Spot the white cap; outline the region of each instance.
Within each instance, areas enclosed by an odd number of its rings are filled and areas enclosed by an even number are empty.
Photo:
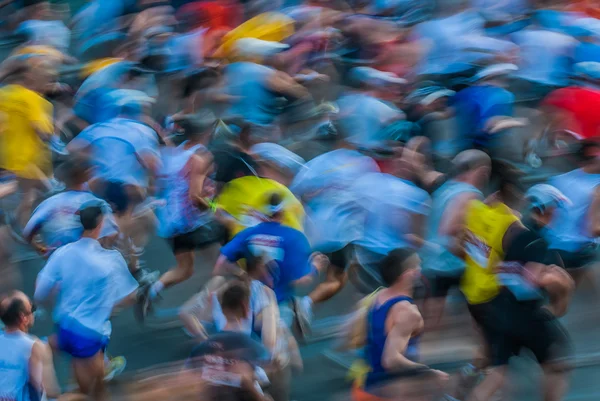
[[[497,64],[489,66],[483,69],[476,74],[472,79],[473,83],[474,82],[487,78],[505,75],[508,75],[518,70],[518,68],[515,64],[507,63],[503,63],[501,64]]]
[[[530,203],[530,208],[540,208],[542,209],[551,206],[571,205],[571,201],[559,190],[553,186],[546,184],[537,184],[532,187],[526,192],[525,197]]]
[[[375,85],[380,84],[387,83],[404,84],[408,82],[405,79],[401,78],[394,74],[389,72],[382,71],[369,67],[356,67],[351,70],[351,75],[356,81],[370,83]]]
[[[254,145],[251,149],[251,152],[256,155],[260,159],[271,162],[280,167],[288,169],[295,174],[304,166],[305,160],[291,151],[278,144],[265,142]]]
[[[263,57],[273,55],[289,48],[289,45],[273,41],[269,41],[253,38],[243,38],[236,41],[235,45],[238,55],[250,57],[257,56]]]

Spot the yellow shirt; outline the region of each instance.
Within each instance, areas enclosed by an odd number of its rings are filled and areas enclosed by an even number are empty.
[[[52,170],[51,153],[47,146],[41,139],[36,131],[47,133],[53,133],[53,123],[52,119],[53,111],[52,104],[37,93],[19,85],[8,85],[0,89],[0,167],[13,172],[21,178],[38,179],[42,176],[49,176]]]
[[[270,195],[275,192],[281,194],[285,206],[283,212],[283,224],[303,232],[304,209],[302,205],[288,188],[274,180],[252,176],[247,176],[235,179],[226,184],[216,200],[217,206],[219,209],[223,210],[236,219],[238,223],[230,233],[231,238],[244,229],[258,224],[261,221],[256,216],[265,212]]]
[[[500,293],[500,284],[495,273],[495,267],[504,259],[503,239],[506,232],[513,223],[519,220],[508,206],[501,203],[487,205],[480,201],[472,201],[468,207],[466,215],[466,249],[465,270],[461,282],[461,289],[470,304],[478,304],[490,301]]]

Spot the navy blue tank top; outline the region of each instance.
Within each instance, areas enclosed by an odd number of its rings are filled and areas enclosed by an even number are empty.
[[[382,358],[387,338],[385,324],[388,313],[393,306],[399,302],[407,301],[414,305],[413,299],[407,296],[399,296],[391,299],[379,306],[374,305],[370,310],[368,316],[368,323],[367,342],[365,359],[371,368],[371,372],[368,374],[365,385],[365,389],[375,384],[383,381],[393,376],[393,374],[388,374],[382,364]],[[409,359],[415,362],[418,358],[418,346],[419,336],[410,338],[404,355]]]

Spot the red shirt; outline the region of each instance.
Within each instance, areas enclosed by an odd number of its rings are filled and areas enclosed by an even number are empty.
[[[564,127],[586,139],[599,136],[600,132],[600,90],[578,87],[569,87],[556,90],[549,94],[544,100],[542,105],[552,107],[564,112],[566,118],[564,122]]]
[[[240,24],[242,19],[242,10],[238,2],[206,1],[198,1],[182,6],[178,12],[181,15],[191,15],[195,17],[197,25],[193,28],[205,27],[209,30],[231,30]]]

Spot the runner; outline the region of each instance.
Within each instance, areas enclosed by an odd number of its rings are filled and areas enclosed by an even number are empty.
[[[72,357],[73,370],[81,392],[96,399],[103,400],[107,397],[104,381],[105,374],[104,355],[111,331],[110,318],[117,308],[132,304],[136,301],[138,284],[128,271],[126,263],[119,252],[103,249],[97,240],[102,229],[103,215],[101,205],[83,205],[79,213],[84,230],[82,238],[55,251],[38,276],[36,284],[35,299],[40,302],[48,301],[55,289],[59,294],[54,312],[54,320],[57,326],[57,333],[52,340],[58,348]]]
[[[515,207],[518,203],[518,183],[514,171],[505,165],[501,172],[500,190],[489,199],[489,206],[477,200],[471,201],[467,209],[465,218],[466,228],[465,239],[466,263],[461,288],[468,302],[471,314],[483,332],[490,354],[491,371],[473,391],[467,400],[474,401],[488,401],[502,385],[505,379],[508,360],[522,348],[530,349],[544,370],[543,394],[546,400],[561,400],[567,388],[568,356],[570,352],[570,342],[568,336],[554,315],[543,307],[543,298],[540,289],[546,290],[551,297],[567,297],[574,287],[572,281],[559,267],[547,265],[548,246],[541,238],[525,228],[509,205]]]
[[[431,383],[442,385],[448,380],[448,375],[443,372],[430,369],[426,366],[417,362],[419,355],[419,337],[423,329],[423,320],[412,298],[415,280],[420,276],[420,259],[412,249],[395,249],[381,260],[381,274],[386,287],[375,295],[366,316],[360,317],[366,319],[366,347],[365,358],[369,368],[367,375],[356,381],[352,394],[352,399],[358,401],[380,401],[389,399],[415,400],[424,398],[426,393],[432,395]]]
[[[330,263],[325,281],[319,284],[308,296],[295,300],[296,315],[302,332],[305,336],[309,333],[313,305],[328,300],[340,291],[347,280],[346,268],[350,260],[348,246],[360,238],[363,229],[362,222],[356,215],[361,210],[355,203],[355,194],[352,189],[355,182],[364,175],[380,171],[374,160],[362,154],[345,138],[339,136],[335,145],[336,150],[326,153],[308,162],[294,180],[291,188],[294,193],[303,203],[307,211],[306,232],[313,250],[324,253],[328,258]]]
[[[600,225],[597,218],[600,205],[600,159],[597,154],[600,150],[600,143],[591,140],[582,144],[580,155],[582,159],[581,168],[552,178],[549,183],[563,193],[568,193],[571,204],[563,204],[557,209],[553,219],[548,226],[545,238],[550,242],[550,248],[558,251],[566,267],[578,284],[584,279],[593,283],[594,279],[588,269],[595,259],[597,244],[597,239],[600,234]]]
[[[468,150],[460,153],[452,160],[452,178],[434,192],[432,198],[431,215],[427,223],[424,247],[421,250],[425,274],[429,278],[432,299],[427,301],[427,316],[435,326],[439,324],[442,316],[446,298],[450,289],[459,285],[464,268],[464,258],[459,236],[463,228],[467,206],[471,200],[483,200],[483,195],[481,191],[488,183],[491,172],[491,161],[488,155],[478,150]]]
[[[44,98],[44,94],[49,84],[55,80],[57,72],[53,63],[42,56],[30,56],[19,61],[19,68],[10,78],[10,83],[2,88],[0,92],[0,112],[2,116],[2,126],[0,167],[14,173],[17,177],[18,187],[22,197],[18,207],[15,212],[16,218],[15,224],[11,224],[16,233],[20,234],[28,219],[38,196],[37,191],[48,189],[48,181],[52,173],[51,155],[47,143],[51,138],[54,129],[52,121],[53,105]],[[23,113],[24,107],[28,113]]]
[[[120,116],[103,123],[95,124],[89,127],[68,144],[70,153],[88,156],[93,166],[93,176],[89,184],[92,192],[108,202],[113,211],[121,232],[118,247],[128,262],[130,270],[140,282],[156,281],[155,275],[141,268],[140,257],[150,234],[154,231],[155,221],[153,213],[143,204],[149,195],[150,189],[160,165],[159,144],[157,133],[151,128],[142,122],[145,107],[149,101],[148,97],[135,91],[124,91],[113,96],[119,97]]]
[[[287,327],[291,327],[294,319],[294,313],[291,306],[295,286],[309,284],[316,277],[323,266],[322,261],[311,254],[311,249],[305,236],[299,231],[282,224],[284,204],[284,200],[280,194],[274,193],[269,197],[268,210],[262,211],[269,220],[245,230],[236,235],[230,242],[221,249],[221,254],[213,271],[217,274],[227,272],[227,263],[233,263],[250,255],[257,257],[264,257],[270,273],[264,282],[274,290],[280,308],[281,316]]]
[[[26,295],[19,291],[14,291],[0,299],[0,318],[5,326],[0,335],[0,398],[9,400],[22,401],[39,400],[43,395],[50,399],[58,398],[60,391],[55,375],[52,359],[52,352],[47,344],[28,334],[29,330],[34,324],[35,319],[34,314],[36,308]]]
[[[100,238],[109,247],[118,234],[118,227],[108,204],[84,189],[89,179],[91,167],[86,159],[76,156],[72,156],[57,169],[57,175],[66,186],[66,191],[52,196],[44,201],[37,207],[23,231],[23,236],[41,255],[48,256],[59,247],[80,239],[83,232],[78,212],[82,205],[95,201],[102,205],[104,218],[103,227]],[[39,233],[41,237],[40,241],[34,239]]]
[[[425,222],[431,206],[431,200],[427,192],[417,187],[414,182],[418,176],[414,161],[415,152],[406,147],[401,150],[401,155],[394,158],[389,173],[372,173],[364,174],[356,180],[353,188],[354,198],[361,211],[358,215],[351,217],[359,220],[363,226],[360,237],[354,241],[353,248],[356,261],[351,272],[351,278],[358,290],[367,295],[383,285],[379,267],[381,260],[396,247],[419,249],[423,243]]]
[[[203,291],[194,297],[184,305],[180,314],[188,331],[197,338],[204,339],[213,331],[220,332],[224,330],[227,320],[223,314],[221,302],[225,291],[233,285],[241,283],[250,288],[249,314],[241,320],[241,329],[244,333],[257,335],[270,354],[274,365],[272,370],[269,374],[271,385],[268,391],[275,400],[289,400],[291,373],[302,369],[302,363],[297,344],[291,333],[280,318],[275,293],[261,281],[268,277],[268,270],[262,259],[250,255],[246,258],[245,269],[245,274],[240,271],[241,275],[215,277],[208,283]]]
[[[146,287],[135,314],[142,322],[150,310],[152,301],[156,299],[162,290],[180,283],[190,278],[194,271],[195,252],[224,239],[226,234],[224,228],[214,220],[210,200],[214,195],[214,185],[208,176],[212,169],[212,156],[206,147],[210,139],[215,122],[211,119],[203,120],[195,119],[184,124],[186,141],[176,148],[164,148],[162,155],[162,167],[158,175],[159,197],[165,201],[164,205],[156,210],[159,221],[159,236],[168,239],[178,265],[161,276],[157,282]]]

